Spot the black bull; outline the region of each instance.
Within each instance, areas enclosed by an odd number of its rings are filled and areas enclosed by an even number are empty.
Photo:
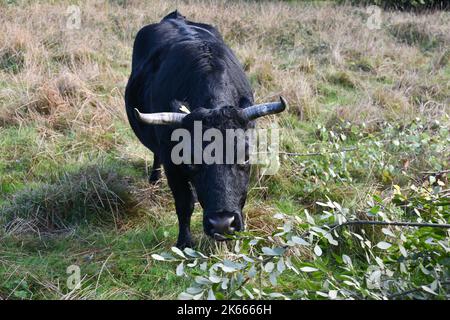
[[[138,33],[134,43],[132,61],[132,71],[125,91],[125,100],[128,119],[134,132],[141,142],[154,153],[153,169],[149,181],[154,182],[160,178],[160,168],[162,164],[175,200],[176,211],[179,223],[178,247],[193,246],[190,231],[190,221],[196,197],[204,210],[203,224],[205,233],[219,240],[225,239],[224,235],[242,230],[244,226],[242,210],[246,200],[250,168],[248,163],[224,164],[215,163],[211,164],[175,164],[171,157],[171,151],[174,145],[171,139],[172,132],[177,128],[182,128],[192,131],[194,121],[201,121],[204,128],[215,128],[222,132],[226,129],[248,129],[254,127],[254,118],[283,111],[286,106],[283,98],[281,102],[264,104],[255,106],[252,91],[248,80],[239,62],[231,50],[227,47],[218,31],[210,25],[190,22],[176,11],[169,14],[158,23],[145,26]],[[192,113],[187,114],[180,111],[182,105],[187,106]]]

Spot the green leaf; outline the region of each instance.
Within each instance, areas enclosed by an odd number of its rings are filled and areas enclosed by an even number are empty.
[[[330,299],[336,299],[337,297],[337,295],[338,291],[336,290],[331,290],[328,292],[328,297],[329,295]]]
[[[187,266],[191,268],[195,267],[197,265],[198,261],[198,259],[195,259],[192,263],[188,263]]]
[[[270,256],[280,256],[285,252],[285,248],[278,247],[272,248],[274,249],[267,247],[263,247],[262,250],[263,253]]]
[[[310,228],[315,231],[324,235],[327,234],[327,231],[319,227],[317,227],[314,226]]]
[[[208,294],[207,300],[216,300],[216,298],[212,289],[209,289]]]
[[[277,279],[278,273],[275,271],[274,271],[270,273],[269,280],[273,286],[277,286]]]
[[[277,263],[277,269],[279,273],[282,273],[286,268],[284,261],[283,257],[282,259],[281,257]]]
[[[240,241],[238,240],[236,241],[235,242],[234,251],[235,253],[239,253],[240,251]]]
[[[352,262],[351,258],[347,255],[343,254],[342,257],[344,263],[349,266],[352,266]]]
[[[306,218],[308,223],[312,225],[315,225],[315,221],[314,220],[309,214],[307,210],[306,209],[304,210]]]
[[[386,228],[382,228],[382,230],[383,234],[384,234],[391,237],[395,238],[396,237],[395,235],[390,229]]]
[[[405,248],[403,247],[405,246],[399,245],[399,249],[401,254],[406,258],[408,257],[408,254]]]
[[[439,295],[435,292],[430,288],[426,286],[421,286],[422,289],[427,292],[434,295]]]
[[[331,233],[326,233],[324,236],[331,245],[337,246],[338,244],[338,243],[333,237]]]
[[[378,243],[377,244],[376,246],[380,249],[385,250],[391,247],[393,245],[387,242],[382,241]]]
[[[176,247],[172,247],[171,250],[175,253],[181,257],[186,259],[186,257],[182,251],[178,248]]]
[[[256,268],[253,264],[252,266],[248,272],[248,275],[250,278],[254,278],[256,276],[257,272]]]
[[[313,267],[306,266],[299,269],[303,272],[307,272],[308,273],[318,271],[318,269]]]
[[[186,247],[184,250],[184,251],[187,255],[191,257],[196,258],[200,257],[200,254],[194,250],[190,248]]]
[[[186,289],[186,293],[191,294],[189,295],[194,295],[199,293],[203,291],[203,289],[199,287],[190,287]]]
[[[193,296],[193,300],[199,300],[203,297],[204,291],[202,291],[202,292],[198,294]]]
[[[214,283],[218,283],[222,282],[223,279],[220,277],[216,275],[210,275],[209,278],[210,281]]]
[[[295,243],[296,244],[300,245],[309,246],[310,244],[305,240],[297,236],[292,236],[291,241]]]
[[[202,276],[196,276],[195,278],[195,282],[202,285],[207,285],[211,284],[211,281],[208,279]]]
[[[193,295],[190,294],[185,292],[183,292],[179,294],[178,297],[179,300],[191,300],[193,299]]]
[[[299,272],[292,263],[290,257],[287,257],[285,261],[286,266],[291,270],[293,270],[298,276]]]
[[[254,298],[253,294],[246,288],[244,287],[241,289],[243,289],[245,293],[249,296],[249,298],[253,300]]]
[[[334,208],[334,206],[330,206],[328,203],[316,202],[316,204],[323,207],[327,207]]]
[[[152,254],[151,257],[156,260],[161,261],[165,261],[166,259],[160,255],[156,254]]]
[[[264,271],[268,273],[272,272],[275,266],[273,262],[270,262],[266,263],[264,267]]]
[[[288,300],[288,298],[284,295],[280,293],[274,292],[270,293],[269,292],[269,297],[274,298],[283,298]]]
[[[235,268],[223,265],[221,265],[222,270],[227,273],[231,273],[237,271],[237,269]]]
[[[255,260],[249,257],[244,254],[240,254],[239,257],[242,257],[246,262],[253,263],[255,262]]]
[[[244,264],[233,262],[227,259],[226,259],[223,261],[222,268],[225,272],[233,272],[239,270],[240,270],[245,267]]]
[[[229,280],[228,278],[224,278],[224,279],[221,284],[221,288],[224,290],[226,290],[228,287]]]
[[[179,276],[183,276],[184,274],[184,262],[182,262],[177,266],[176,271],[176,275]]]
[[[317,244],[314,248],[314,253],[318,256],[320,257],[322,254],[322,250]]]

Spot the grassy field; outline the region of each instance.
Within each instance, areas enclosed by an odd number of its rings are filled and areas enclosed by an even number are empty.
[[[252,84],[257,102],[275,100],[281,94],[290,102],[289,112],[260,122],[262,127],[276,120],[282,131],[280,169],[276,175],[259,177],[255,168],[246,207],[247,230],[266,239],[277,230],[278,220],[272,217],[277,213],[298,218],[303,229],[312,217],[317,225],[326,224],[338,210],[348,218],[450,223],[448,171],[450,159],[449,113],[450,102],[450,12],[419,14],[382,11],[380,28],[370,29],[366,9],[322,3],[271,2],[171,1],[16,1],[0,2],[0,133],[0,299],[174,299],[192,283],[191,277],[177,277],[174,264],[153,260],[151,254],[169,250],[176,242],[177,226],[173,201],[165,179],[153,187],[147,183],[147,176],[152,157],[132,133],[125,116],[123,93],[130,72],[132,43],[136,32],[144,25],[155,22],[176,8],[189,19],[214,24],[241,61]],[[322,255],[308,249],[292,253],[292,263],[298,267],[311,266],[321,271],[282,274],[274,290],[296,298],[377,298],[384,297],[449,298],[449,232],[442,229],[390,227],[351,228],[336,245],[320,240]],[[201,210],[197,206],[193,218],[193,234],[200,251],[226,257],[231,249],[216,244],[203,236]],[[399,280],[390,288],[367,289],[366,281],[377,264],[383,276]],[[71,265],[81,266],[82,289],[70,290],[67,286],[67,268]],[[72,29],[68,20],[73,12],[69,5],[77,5],[81,14],[81,27]],[[343,254],[351,258],[352,269],[344,270],[341,265]],[[389,250],[377,249],[375,244],[383,240],[393,244]],[[364,236],[363,245],[351,235],[355,233]],[[417,290],[409,295],[398,294],[407,290]]]

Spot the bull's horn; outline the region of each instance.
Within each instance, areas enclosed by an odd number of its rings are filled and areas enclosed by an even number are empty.
[[[268,115],[273,114],[279,113],[285,110],[287,106],[287,102],[284,98],[280,96],[280,102],[267,103],[255,105],[248,107],[243,110],[245,115],[249,120],[253,120],[260,117]]]
[[[138,109],[134,108],[135,112],[136,118],[142,122],[147,124],[160,125],[177,124],[181,124],[183,119],[186,115],[187,114],[184,114],[173,112],[147,113],[140,113]]]

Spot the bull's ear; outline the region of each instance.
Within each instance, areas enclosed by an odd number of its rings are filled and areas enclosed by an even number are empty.
[[[243,110],[244,114],[249,120],[253,120],[260,117],[273,114],[279,113],[285,110],[288,106],[287,102],[285,98],[280,96],[280,102],[276,102],[260,104],[251,106],[246,108]]]
[[[143,123],[155,125],[169,125],[174,124],[181,125],[182,121],[186,114],[171,112],[149,113],[140,113],[138,109],[134,108],[135,115],[138,120]]]

